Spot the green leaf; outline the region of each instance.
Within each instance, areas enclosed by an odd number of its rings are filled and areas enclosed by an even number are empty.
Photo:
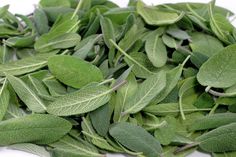
[[[195,77],[191,77],[186,79],[185,80],[181,87],[180,88],[178,96],[179,94],[179,105],[180,113],[182,117],[183,120],[185,120],[185,117],[183,109],[183,98],[184,94],[190,90],[191,89],[198,85],[198,82],[197,82]]]
[[[149,59],[155,67],[161,67],[165,65],[167,61],[167,51],[165,46],[162,40],[158,35],[154,34],[150,36],[149,37],[146,42],[145,47],[146,52]]]
[[[19,97],[31,111],[38,113],[42,113],[46,111],[46,107],[44,103],[32,89],[31,89],[20,79],[11,75],[7,74],[7,78],[10,83]]]
[[[164,89],[166,85],[166,73],[161,71],[161,72],[151,76],[144,81],[138,88],[138,90],[127,103],[126,105],[125,103],[125,107],[124,114],[133,113],[131,114],[136,113],[140,111],[150,103],[152,99],[158,95]]]
[[[82,130],[83,130],[82,132],[86,137],[87,139],[88,137],[88,141],[92,141],[90,142],[92,143],[99,148],[110,151],[115,152],[119,152],[121,151],[115,148],[111,145],[108,143],[110,142],[105,140],[107,139],[103,139],[105,138],[99,136],[99,135],[95,133],[94,128],[93,130],[91,122],[87,119],[89,118],[82,118],[83,120],[81,124]]]
[[[138,14],[142,16],[146,23],[150,25],[165,25],[172,24],[178,21],[184,16],[184,12],[182,12],[179,14],[176,13],[168,10],[163,11],[155,7],[147,6],[140,0],[137,3],[137,10]],[[156,16],[157,15],[159,16]]]
[[[7,86],[6,79],[0,89],[0,120],[2,120],[5,115],[9,104],[10,96],[9,92],[7,88]]]
[[[73,57],[72,56],[60,55],[61,56],[56,56],[49,58],[48,62],[48,66],[51,73],[59,80],[65,84],[72,87],[76,88],[80,88],[92,82],[98,82],[102,80],[103,76],[100,70],[95,66],[90,63],[83,60],[79,58]]]
[[[216,38],[212,36],[208,35],[204,33],[194,32],[196,33],[191,34],[191,41],[190,46],[193,52],[198,52],[203,54],[207,56],[208,57],[210,57],[222,50],[224,48],[222,43]]]
[[[72,126],[70,123],[62,118],[57,117],[52,115],[40,114],[33,114],[31,115],[26,116],[19,118],[15,118],[0,122],[0,129],[1,133],[0,138],[0,145],[4,146],[7,145],[11,144],[29,142],[33,142],[37,144],[47,144],[55,141],[59,139],[69,132]]]
[[[17,37],[13,37],[9,38],[5,41],[6,45],[10,47],[23,48],[32,46],[33,43],[34,45],[35,36],[33,35],[27,35],[29,36],[20,37],[22,36]]]
[[[155,139],[156,137],[158,141],[163,145],[169,145],[171,143],[175,136],[175,130],[168,122],[164,120],[160,125],[155,131],[154,133]]]
[[[59,35],[53,38],[52,38],[51,34],[47,34],[40,37],[36,42],[34,46],[35,50],[41,52],[49,52],[53,50],[60,49],[65,49],[76,46],[76,44],[80,41],[81,37],[76,33],[64,33],[66,34]]]
[[[194,121],[190,126],[189,124],[189,129],[190,131],[194,131],[203,130],[212,129],[225,125],[236,122],[236,114],[234,113],[218,113],[216,114],[215,114],[203,117]]]
[[[108,102],[110,98],[110,94],[112,91],[112,89],[110,89],[105,86],[97,84],[92,83],[84,87],[78,91],[73,93],[70,93],[61,97],[57,99],[53,102],[47,107],[47,111],[52,114],[56,115],[65,116],[72,115],[76,115],[89,112],[94,110],[98,108]]]
[[[112,47],[112,43],[111,45],[110,41],[111,40],[115,41],[115,35],[113,26],[112,21],[108,18],[101,16],[100,19],[100,23],[103,35],[104,41],[109,49],[110,48]]]
[[[111,116],[109,112],[110,112],[109,107],[109,105],[107,104],[105,105],[104,105],[93,111],[89,114],[92,124],[94,128],[97,132],[100,135],[104,137],[106,136],[109,129],[110,124],[110,120]]]
[[[47,88],[51,96],[52,95],[54,97],[58,97],[66,94],[67,93],[66,89],[57,79],[53,78],[48,77],[50,78],[45,78],[43,81],[43,82]]]
[[[180,65],[172,69],[166,73],[166,86],[160,94],[155,97],[152,101],[155,105],[156,104],[160,102],[165,99],[176,86],[181,76],[183,68],[183,64]]]
[[[9,149],[18,150],[30,153],[36,155],[40,157],[51,157],[50,153],[44,148],[44,147],[29,143],[22,143],[20,144],[15,144],[8,146]]]
[[[53,0],[49,1],[45,0],[40,0],[40,5],[43,7],[50,7],[59,6],[70,7],[71,5],[70,0]]]
[[[126,105],[128,100],[134,95],[137,90],[138,86],[137,82],[133,73],[130,73],[127,79],[127,83],[119,89],[117,91],[115,107],[114,112],[114,121],[121,121],[122,117],[122,114],[124,110],[125,106]]]
[[[77,140],[76,140],[69,136],[65,136],[62,138],[57,142],[50,144],[50,146],[55,148],[57,152],[58,150],[59,152],[59,154],[65,154],[65,156],[69,156],[76,157],[80,156],[85,157],[92,157],[90,156],[99,157],[103,157],[103,155],[99,154],[98,150],[94,147],[93,147],[86,142],[81,139]]]
[[[46,14],[42,9],[38,8],[36,9],[35,9],[33,17],[34,17],[35,26],[37,30],[40,35],[47,33],[48,33],[49,29],[48,19]]]
[[[153,72],[152,72],[148,69],[148,65],[149,67],[151,63],[149,63],[147,58],[143,53],[134,53],[131,55],[128,54],[118,46],[115,42],[111,40],[110,42],[125,56],[125,60],[129,66],[133,66],[132,70],[137,76],[138,77],[145,78],[155,73]]]
[[[121,123],[117,123],[110,128],[109,132],[112,137],[124,146],[133,151],[138,152],[143,152],[144,155],[150,157],[158,157],[162,153],[162,149],[160,143],[150,134],[141,127],[135,125],[130,123],[124,122],[119,122]]]
[[[202,135],[195,140],[200,143],[199,145],[202,150],[209,152],[222,152],[235,151],[236,149],[236,131],[235,133],[236,127],[236,123],[230,123],[232,124],[225,125],[213,130]]]
[[[166,31],[166,33],[177,39],[182,40],[186,40],[191,38],[188,34],[188,33],[178,28],[177,26],[173,25],[174,26],[170,26]]]
[[[236,43],[225,48],[213,56],[202,65],[197,75],[197,79],[200,84],[204,86],[208,86],[218,88],[226,88],[231,86],[235,84],[236,82],[236,69],[235,71],[236,63],[235,61],[236,57],[236,52],[235,54],[236,48]]]
[[[158,104],[150,105],[145,108],[144,107],[144,111],[150,113],[160,116],[166,116],[168,115],[175,116],[179,115],[180,112],[179,105],[178,103],[162,103]],[[182,104],[182,109],[184,113],[188,113],[202,111],[207,111],[211,110],[211,108],[203,109],[199,109],[192,105],[186,104]]]
[[[48,54],[42,54],[30,57],[25,58],[20,60],[9,62],[4,64],[0,64],[0,76],[5,76],[4,72],[12,75],[20,75],[35,71],[47,65],[47,62],[48,58],[54,55],[54,53],[50,53]]]

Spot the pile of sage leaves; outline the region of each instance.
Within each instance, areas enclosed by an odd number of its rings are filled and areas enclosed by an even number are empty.
[[[229,20],[233,13],[226,9],[216,6],[214,1],[207,3],[188,3],[166,4],[155,6],[148,6],[140,0],[130,0],[127,8],[121,8],[108,0],[41,0],[32,14],[28,15],[13,14],[8,11],[9,6],[0,7],[0,146],[6,146],[12,149],[21,150],[35,154],[41,157],[103,157],[108,153],[128,154],[132,156],[147,157],[183,157],[197,150],[208,153],[214,157],[231,157],[236,156],[236,30]]]

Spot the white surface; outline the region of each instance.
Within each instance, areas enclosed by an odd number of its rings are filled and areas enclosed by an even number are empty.
[[[35,5],[40,1],[38,0],[0,0],[0,7],[9,4],[10,6],[10,11],[13,13],[27,14],[32,12],[34,9],[34,5]],[[37,156],[27,153],[19,151],[6,149],[7,148],[0,148],[0,157],[37,157]],[[149,5],[156,4],[169,3],[182,2],[186,1],[187,2],[209,2],[209,0],[142,0],[147,4],[151,4]],[[236,13],[236,6],[235,8],[236,1],[232,0],[217,0],[216,3],[219,6],[221,6],[229,9],[235,13]],[[128,4],[128,0],[110,0],[116,3],[122,7],[124,7]],[[209,155],[204,154],[197,152],[196,152],[189,156],[190,157],[209,157]],[[121,155],[109,155],[109,157],[121,157]],[[234,25],[236,25],[236,21],[233,21]]]

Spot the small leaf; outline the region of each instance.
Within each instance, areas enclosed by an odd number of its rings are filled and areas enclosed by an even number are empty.
[[[106,136],[109,129],[110,123],[110,117],[111,119],[110,114],[109,105],[107,104],[105,105],[104,105],[93,111],[89,114],[90,116],[91,121],[93,126],[99,135],[103,136],[104,137]]]
[[[37,144],[47,144],[55,141],[59,139],[69,132],[72,126],[70,123],[62,118],[57,117],[52,115],[40,114],[34,114],[26,116],[19,118],[15,118],[0,122],[0,129],[1,133],[0,138],[0,145],[2,146],[11,144],[29,142],[33,142]]]
[[[161,67],[165,65],[167,61],[167,51],[165,46],[162,40],[158,35],[154,34],[155,35],[152,35],[148,38],[146,42],[145,47],[146,52],[149,59],[155,67]]]
[[[7,86],[6,79],[0,89],[0,120],[2,120],[5,115],[9,104],[10,96],[9,92],[7,88]]]
[[[103,35],[104,40],[108,48],[111,48],[112,46],[111,42],[110,44],[110,40],[111,40],[115,41],[115,37],[113,25],[110,19],[102,16],[100,18],[100,22]]]
[[[143,152],[144,155],[150,157],[158,157],[162,153],[162,149],[160,143],[150,134],[142,128],[138,126],[136,126],[130,123],[125,122],[121,122],[112,126],[109,131],[110,135],[116,140],[123,145],[129,149],[136,152]]]
[[[110,98],[110,94],[112,91],[112,89],[110,89],[102,85],[100,85],[92,83],[84,87],[78,91],[73,93],[70,93],[61,97],[57,99],[53,102],[47,107],[47,111],[52,114],[56,115],[65,116],[72,115],[76,115],[89,112],[94,110],[98,108],[108,102]]]

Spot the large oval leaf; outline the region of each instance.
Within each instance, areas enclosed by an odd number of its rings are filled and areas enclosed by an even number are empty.
[[[73,93],[68,94],[59,98],[48,106],[47,111],[52,114],[57,115],[63,116],[74,115],[85,113],[92,111],[98,108],[108,102],[110,98],[110,93],[112,90],[102,85],[94,84],[92,83],[78,91]]]
[[[232,151],[236,151],[236,131],[235,133],[236,127],[236,123],[234,123],[220,127],[202,135],[196,139],[199,143],[200,142],[199,146],[204,150],[208,152],[223,152]]]
[[[52,115],[40,114],[34,114],[23,117],[12,119],[0,122],[0,145],[3,145],[1,146],[12,144],[26,142],[33,142],[39,144],[47,144],[55,141],[59,139],[67,133],[69,132],[72,126],[71,123],[63,119]]]
[[[150,157],[158,157],[162,153],[162,149],[160,143],[150,134],[147,131],[140,127],[130,123],[125,122],[121,122],[112,126],[110,130],[109,131],[110,135],[116,140],[123,145],[133,151],[139,152],[143,152],[144,155]]]
[[[213,56],[202,65],[197,75],[197,78],[200,84],[204,86],[209,86],[217,88],[226,88],[231,86],[236,83],[236,69],[235,71],[236,64],[235,59],[236,61],[236,43],[225,48],[221,51],[215,55]]]
[[[57,56],[51,57],[48,61],[48,65],[49,69],[54,76],[62,82],[67,85],[71,86],[75,88],[80,88],[85,85],[92,82],[97,82],[102,80],[103,78],[102,72],[95,66],[79,58],[74,57],[70,56],[63,55],[61,56]]]

